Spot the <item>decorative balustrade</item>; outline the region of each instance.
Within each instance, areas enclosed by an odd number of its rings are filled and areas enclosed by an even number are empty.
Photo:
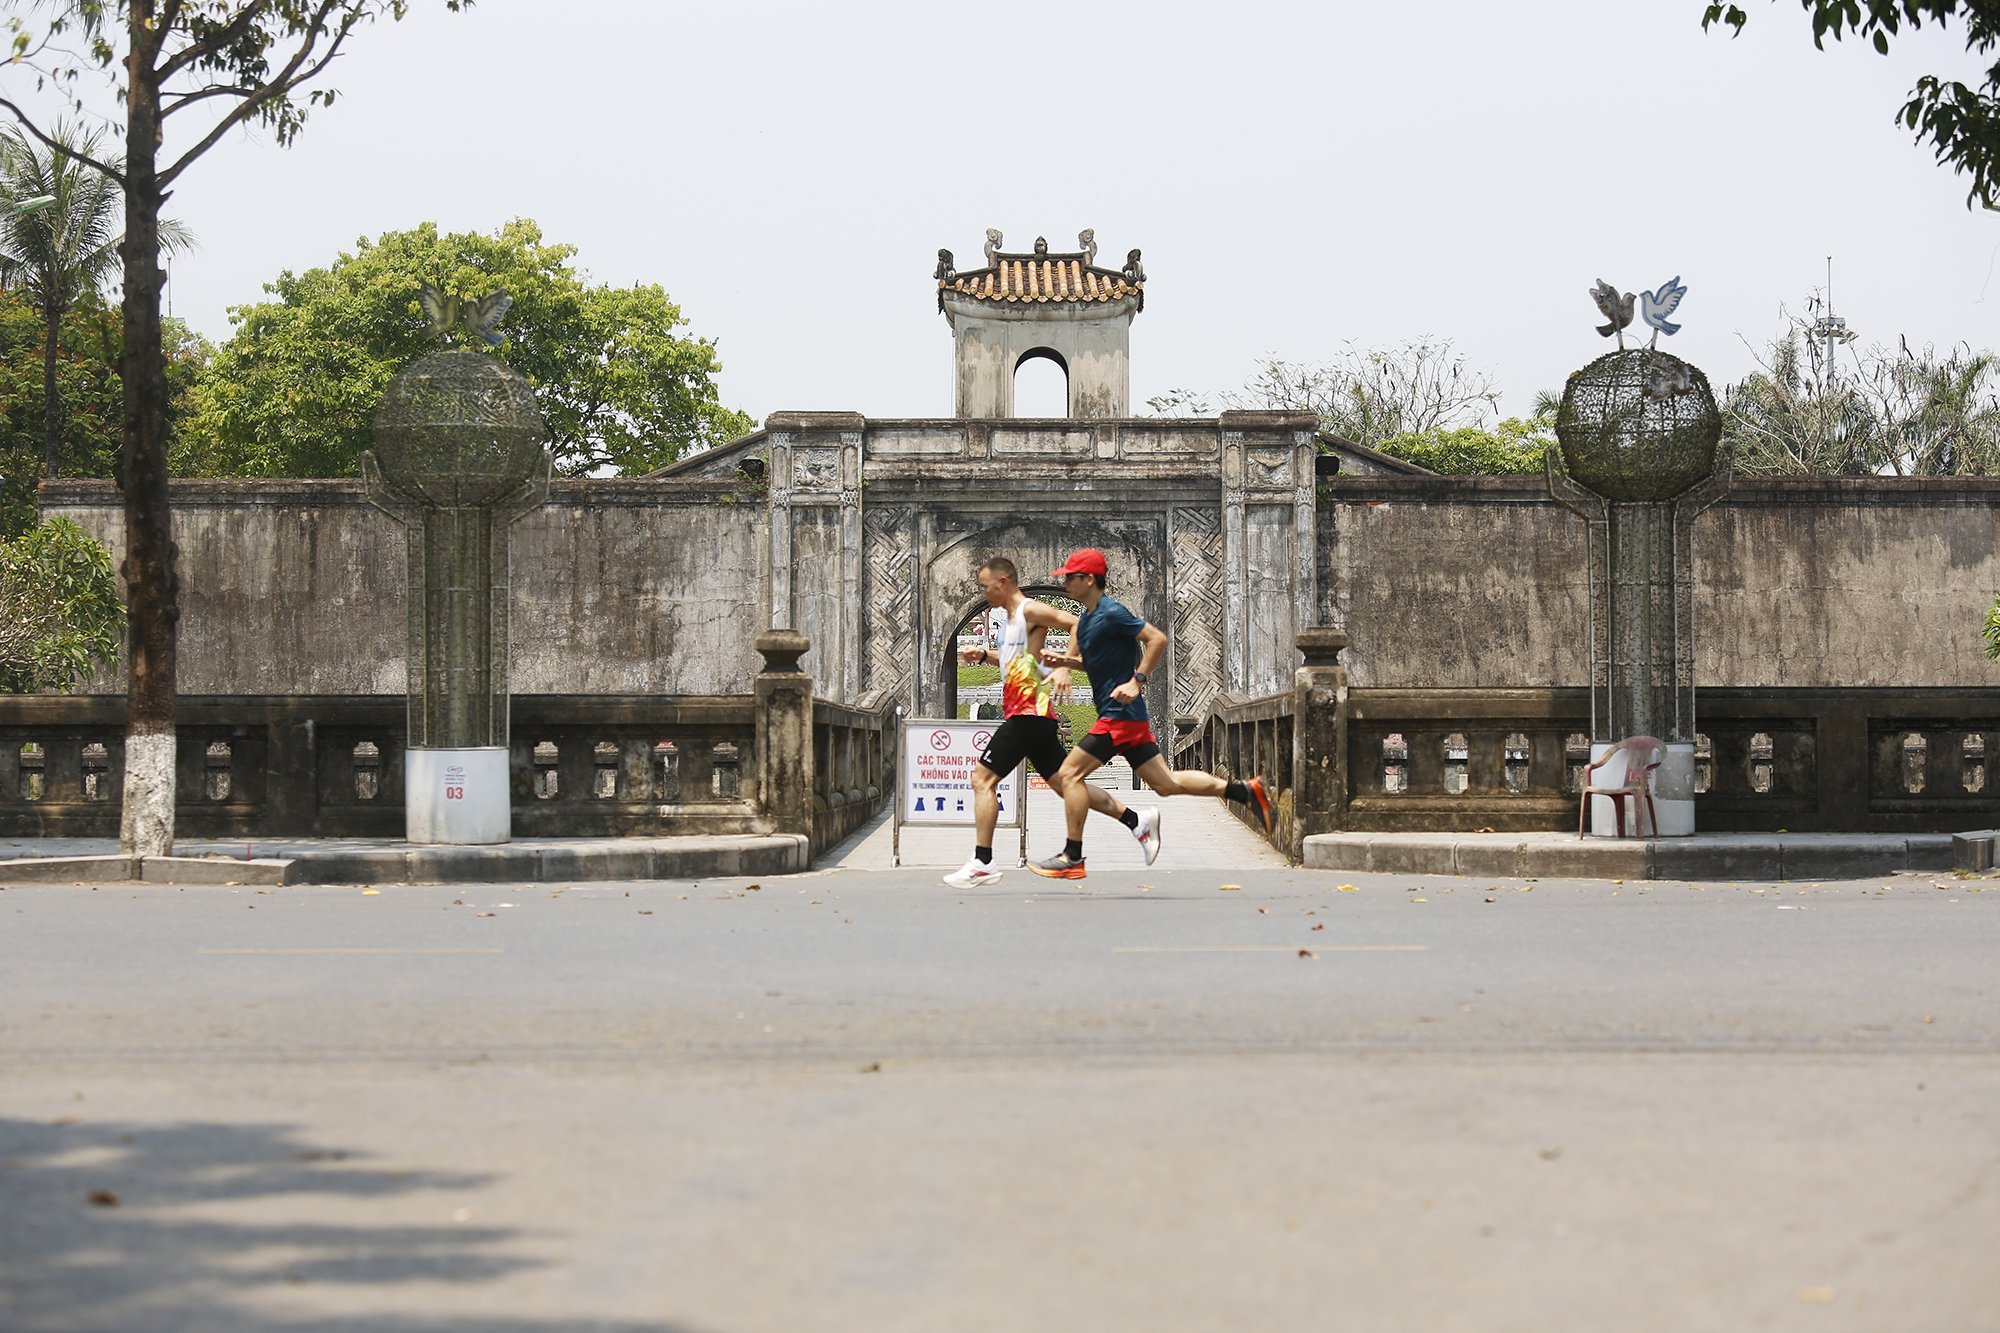
[[[772,824],[760,806],[755,766],[756,716],[751,697],[520,696],[514,698],[510,764],[514,832],[521,836],[768,832]],[[188,837],[318,836],[399,837],[403,834],[404,700],[392,697],[184,698],[178,704],[177,830]],[[117,837],[123,774],[123,698],[0,697],[0,835]]]
[[[858,707],[815,700],[813,708],[814,790],[812,839],[815,850],[834,847],[873,817],[893,788],[898,710],[892,702],[866,702]]]
[[[1583,688],[1454,690],[1350,689],[1336,663],[1344,636],[1312,629],[1299,637],[1306,658],[1293,693],[1252,700],[1220,698],[1179,750],[1174,763],[1238,777],[1261,772],[1279,801],[1276,845],[1297,857],[1304,835],[1333,830],[1514,832],[1574,828],[1582,774],[1589,757],[1589,695]],[[1988,780],[1987,761],[2000,743],[2000,690],[1709,688],[1698,699],[1696,824],[1702,831],[1944,832],[2000,824],[2000,788]]]

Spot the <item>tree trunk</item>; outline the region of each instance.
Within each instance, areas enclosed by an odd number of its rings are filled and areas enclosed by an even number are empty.
[[[124,500],[125,554],[121,569],[127,595],[129,678],[121,847],[128,854],[160,856],[172,853],[176,791],[175,734],[177,599],[178,585],[164,451],[165,368],[160,326],[161,275],[158,252],[158,219],[163,202],[156,173],[161,127],[156,65],[160,36],[154,31],[156,0],[131,0],[128,11],[128,44],[123,318],[123,430],[121,484]]]
[[[49,478],[59,475],[61,443],[61,406],[57,388],[57,378],[61,314],[52,295],[45,297],[43,313],[45,326],[44,331],[43,386],[45,395],[43,465],[43,476]]]

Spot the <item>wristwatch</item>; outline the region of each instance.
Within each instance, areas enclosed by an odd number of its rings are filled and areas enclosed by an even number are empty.
[[[1131,678],[1143,687],[1149,680],[1149,676],[1147,672],[1134,670]]]

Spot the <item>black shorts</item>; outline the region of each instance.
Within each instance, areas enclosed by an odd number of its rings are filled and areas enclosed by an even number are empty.
[[[1019,715],[1003,720],[994,733],[979,762],[1004,779],[1026,759],[1046,779],[1052,778],[1064,763],[1066,752],[1059,738],[1057,719],[1030,715]]]

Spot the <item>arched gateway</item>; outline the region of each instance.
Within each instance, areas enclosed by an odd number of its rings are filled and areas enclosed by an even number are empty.
[[[815,645],[808,661],[821,691],[850,702],[889,691],[918,714],[939,715],[951,705],[952,633],[977,603],[976,569],[987,556],[1006,555],[1035,583],[1078,546],[1099,546],[1109,558],[1113,594],[1171,633],[1167,696],[1175,718],[1197,718],[1217,693],[1261,695],[1290,685],[1296,631],[1320,619],[1316,564],[1316,417],[1302,412],[1229,412],[1206,420],[1129,417],[1129,323],[1143,306],[1145,276],[1135,249],[1118,270],[1097,267],[1090,232],[1077,252],[1004,253],[998,232],[989,232],[986,268],[961,272],[941,250],[936,275],[939,305],[955,332],[957,417],[876,421],[851,413],[779,412],[757,433],[660,474],[692,478],[761,470],[768,483],[768,602],[770,624],[804,631]],[[1069,418],[1011,419],[1013,374],[1025,355],[1057,353],[1069,379]]]

